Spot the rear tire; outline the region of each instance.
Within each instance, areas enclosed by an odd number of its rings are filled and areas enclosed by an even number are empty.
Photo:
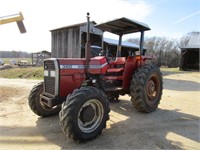
[[[163,87],[162,75],[159,68],[153,63],[149,63],[151,64],[147,64],[139,68],[138,69],[133,75],[131,83],[130,92],[131,97],[131,101],[133,105],[138,111],[148,113],[155,111],[161,99]]]
[[[44,105],[40,100],[40,94],[42,94],[43,90],[43,82],[41,82],[39,83],[33,87],[31,91],[30,92],[28,99],[29,105],[32,111],[39,116],[45,117],[50,116],[57,114],[60,110],[60,106],[56,106],[52,108],[49,107]]]
[[[110,113],[109,103],[107,99],[105,94],[100,90],[94,87],[81,87],[80,89],[76,89],[72,94],[68,95],[66,101],[62,103],[62,108],[59,114],[60,121],[60,125],[63,131],[66,135],[67,137],[72,139],[75,141],[86,141],[94,138],[101,134],[102,130],[106,127],[106,123],[109,118],[109,111]]]

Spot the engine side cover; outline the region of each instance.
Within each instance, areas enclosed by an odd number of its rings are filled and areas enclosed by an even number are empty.
[[[85,59],[77,58],[60,58],[56,60],[58,60],[59,76],[59,95],[61,96],[65,96],[72,92],[74,89],[79,88],[86,78],[86,61]],[[105,57],[100,56],[92,58],[89,64],[89,73],[92,74],[105,74],[107,69],[108,69],[108,63]]]

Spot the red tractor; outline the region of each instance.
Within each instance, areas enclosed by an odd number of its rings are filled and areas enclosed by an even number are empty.
[[[163,87],[162,75],[158,67],[153,63],[147,63],[147,60],[154,58],[144,55],[143,45],[144,39],[144,31],[151,29],[147,25],[125,18],[121,18],[101,24],[95,26],[103,31],[107,31],[119,35],[119,42],[117,52],[115,57],[110,57],[108,52],[103,51],[100,56],[90,58],[90,28],[89,13],[87,19],[87,41],[85,45],[85,58],[52,58],[44,61],[44,81],[34,86],[28,97],[29,105],[33,112],[38,115],[44,117],[50,116],[59,113],[60,125],[64,133],[71,139],[81,141],[86,141],[94,138],[101,134],[102,130],[106,127],[106,123],[109,119],[109,114],[110,110],[109,103],[110,99],[118,100],[119,95],[129,94],[131,97],[131,101],[133,105],[138,111],[148,113],[155,111],[160,101]],[[121,57],[121,50],[122,36],[125,34],[134,33],[137,32],[141,32],[140,43],[140,55],[135,55],[130,53],[127,57]]]

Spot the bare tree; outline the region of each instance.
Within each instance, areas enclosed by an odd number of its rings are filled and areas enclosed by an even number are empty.
[[[180,57],[180,53],[179,44],[177,40],[167,39],[163,37],[148,37],[150,38],[145,38],[145,41],[144,46],[147,50],[146,54],[148,55],[152,55],[156,56],[156,60],[155,61],[159,67],[160,66],[163,65],[171,67],[178,67],[179,65]],[[130,39],[127,41],[132,42],[137,44],[139,43],[139,39]]]

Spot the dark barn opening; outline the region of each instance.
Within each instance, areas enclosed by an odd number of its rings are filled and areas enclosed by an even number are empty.
[[[188,42],[185,46],[181,48],[181,55],[180,70],[188,71],[192,70],[190,71],[199,71],[200,69],[200,64],[199,60],[200,56],[200,32],[192,32],[192,33],[189,38]]]
[[[200,67],[199,62],[200,52],[199,54],[200,49],[196,48],[188,48],[184,49],[185,48],[181,49],[181,64],[180,69],[183,70],[199,70]]]
[[[102,35],[94,34],[90,34],[90,43],[92,47],[91,48],[91,53],[92,57],[97,56],[100,52],[102,44]],[[86,41],[87,37],[86,39],[87,33],[85,32],[84,31],[81,35],[81,58],[84,58],[85,56],[85,45]],[[96,52],[94,51],[99,51],[97,52],[93,54],[93,52]],[[93,48],[95,47],[100,47],[98,48]]]

